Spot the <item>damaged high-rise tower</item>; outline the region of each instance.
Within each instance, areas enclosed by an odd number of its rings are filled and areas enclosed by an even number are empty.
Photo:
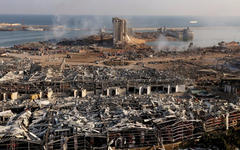
[[[113,41],[114,47],[119,48],[117,47],[122,47],[126,44],[127,38],[127,21],[125,19],[121,19],[116,17],[117,18],[113,18],[112,20],[113,24]]]

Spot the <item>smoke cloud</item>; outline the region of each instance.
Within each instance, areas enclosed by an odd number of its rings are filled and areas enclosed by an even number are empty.
[[[52,18],[53,29],[52,27],[52,32],[53,38],[57,38],[57,39],[73,37],[78,38],[82,38],[82,37],[90,35],[95,34],[99,31],[99,29],[104,27],[104,20],[98,16],[88,16],[80,15],[82,16],[72,15],[63,15],[61,12],[65,11],[67,7],[68,8],[81,10],[84,7],[80,1],[76,0],[69,0],[67,1],[63,0],[59,0],[56,2],[51,2],[52,4],[53,10],[51,11],[55,11],[51,14],[55,17]],[[46,36],[48,39],[52,37],[47,34]]]
[[[156,51],[182,51],[187,50],[189,43],[190,42],[176,41],[169,41],[165,36],[161,35],[160,35],[158,39],[156,39],[158,40],[154,42],[153,45],[154,46]]]
[[[54,17],[53,24],[53,34],[55,38],[59,38],[63,37],[66,32],[67,28],[67,22],[69,21],[63,18],[59,15],[57,15]]]

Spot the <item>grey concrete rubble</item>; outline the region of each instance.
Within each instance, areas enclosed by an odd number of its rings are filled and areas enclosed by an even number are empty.
[[[195,48],[191,42],[187,51],[156,51],[150,46],[144,43],[158,38],[161,33],[173,41],[180,40],[189,40],[193,39],[193,34],[189,28],[182,30],[162,28],[155,32],[149,32],[137,33],[127,27],[127,21],[119,18],[113,18],[113,34],[101,29],[98,35],[94,35],[81,39],[71,39],[52,42],[48,41],[22,44],[0,51],[0,106],[0,149],[34,149],[53,150],[57,149],[68,150],[115,150],[119,149],[142,150],[164,150],[168,146],[173,147],[181,143],[196,142],[207,134],[219,131],[224,132],[240,127],[240,82],[239,55],[240,47],[238,42],[226,43],[222,42],[217,46],[202,48]]]
[[[106,149],[113,147],[117,149],[158,146],[163,148],[165,144],[187,141],[194,139],[198,139],[206,132],[223,129],[228,129],[239,125],[240,117],[240,104],[238,101],[216,98],[203,90],[195,89],[191,86],[194,82],[181,76],[174,76],[169,72],[147,68],[140,70],[113,68],[82,65],[71,68],[57,69],[50,67],[39,67],[35,63],[21,70],[15,71],[3,72],[0,78],[1,102],[1,110],[0,114],[1,124],[1,141],[6,142],[11,138],[11,142],[38,147],[42,149],[59,149],[63,147],[85,149],[99,148]],[[230,85],[236,79],[222,78],[222,85],[227,93]],[[211,74],[208,70],[199,70],[199,76],[202,77],[204,73]],[[233,85],[237,88],[237,83]],[[74,145],[70,144],[74,141]]]
[[[47,142],[48,149],[52,146],[54,150],[62,147],[59,141],[65,137],[69,137],[68,143],[75,134],[79,140],[84,137],[94,138],[93,146],[102,140],[103,141],[109,138],[114,143],[110,145],[119,148],[150,146],[159,142],[158,139],[161,139],[161,143],[165,144],[198,138],[205,132],[237,125],[232,123],[236,115],[240,116],[240,107],[239,103],[234,104],[223,100],[216,100],[209,98],[200,99],[192,98],[180,98],[176,96],[164,96],[160,97],[157,95],[138,95],[136,96],[131,95],[127,96],[118,96],[114,97],[102,96],[96,96],[84,98],[76,98],[72,97],[60,98],[56,98],[50,101],[46,99],[41,99],[41,106],[38,101],[23,100],[28,102],[27,108],[36,107],[33,111],[25,110],[18,115],[14,114],[9,110],[1,113],[0,117],[10,117],[6,125],[1,127],[2,140],[7,137],[12,137],[29,140]],[[217,120],[222,119],[227,123],[218,125],[217,122],[212,122],[212,119]],[[132,135],[132,140],[136,140],[133,144],[127,139]],[[99,146],[107,148],[107,142]],[[142,138],[142,142],[137,143],[138,138]],[[177,130],[184,130],[184,132],[178,133]],[[49,136],[48,141],[46,141],[46,134]],[[78,147],[85,146],[78,143]],[[31,117],[31,124],[28,123]],[[6,102],[6,105],[11,102]],[[39,105],[35,106],[36,102]],[[121,136],[121,141],[118,137]],[[171,133],[168,132],[172,129]]]
[[[4,72],[0,78],[2,95],[2,112],[0,112],[1,124],[1,140],[12,138],[18,143],[20,139],[24,142],[34,144],[40,146],[42,142],[45,149],[57,149],[64,147],[64,143],[70,145],[70,141],[75,141],[75,147],[88,149],[92,147],[101,147],[105,149],[112,147],[123,149],[128,148],[145,147],[155,145],[162,147],[166,144],[200,138],[205,132],[237,126],[240,114],[240,103],[217,99],[213,97],[204,97],[200,98],[199,95],[203,96],[200,90],[191,89],[189,93],[188,86],[194,82],[179,76],[173,76],[168,72],[163,72],[148,68],[141,70],[121,69],[105,67],[87,66],[77,66],[73,68],[55,69],[50,67],[42,68],[36,65],[30,65],[23,70]],[[176,96],[180,93],[188,93],[189,96]],[[231,83],[226,78],[223,83]],[[89,145],[84,145],[88,142],[92,143]],[[177,132],[184,129],[184,132]],[[220,124],[217,122],[225,122]]]

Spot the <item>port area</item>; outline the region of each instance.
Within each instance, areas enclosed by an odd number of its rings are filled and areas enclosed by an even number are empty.
[[[165,71],[169,71],[178,68],[176,71],[185,70],[182,68],[191,69],[189,68],[217,69],[211,66],[219,67],[225,63],[225,61],[236,60],[239,56],[239,42],[229,42],[231,43],[220,42],[218,46],[204,47],[195,47],[190,45],[188,48],[183,51],[170,50],[157,50],[153,47],[145,43],[156,40],[158,36],[151,32],[147,33],[143,33],[137,33],[137,35],[132,43],[126,44],[124,48],[114,48],[111,35],[105,35],[104,39],[101,41],[99,35],[90,36],[86,38],[73,40],[64,40],[56,43],[52,43],[48,41],[28,43],[20,45],[16,45],[11,48],[3,48],[1,51],[2,59],[17,58],[22,59],[27,58],[31,59],[36,63],[38,63],[42,66],[57,66],[61,64],[63,60],[65,65],[71,66],[84,65],[89,65],[102,67],[134,69],[139,69],[150,68]],[[186,75],[192,75],[190,71],[185,71]],[[168,37],[169,40],[177,40],[172,37]]]
[[[193,33],[187,29],[176,31],[163,29],[152,32],[131,32],[127,29],[125,19],[113,18],[113,33],[106,33],[102,31],[98,34],[79,39],[67,39],[59,41],[46,41],[22,44],[0,49],[0,116],[0,149],[18,149],[22,148],[27,149],[99,149],[103,150],[118,149],[178,149],[187,145],[201,148],[224,149],[228,148],[233,149],[239,146],[235,142],[222,140],[221,147],[216,143],[207,144],[207,139],[212,138],[216,140],[215,135],[223,135],[223,138],[230,138],[230,135],[238,132],[240,124],[240,105],[239,100],[240,76],[240,46],[238,42],[220,42],[217,46],[205,47],[195,47],[193,42],[183,51],[171,50],[157,50],[153,47],[148,45],[147,42],[156,40],[161,34],[170,40],[184,40],[183,36],[191,38]]]

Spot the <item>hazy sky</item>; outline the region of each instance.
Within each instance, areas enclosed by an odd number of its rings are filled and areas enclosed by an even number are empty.
[[[240,16],[240,0],[0,0],[0,14],[72,14],[81,15],[85,14],[90,15],[173,15],[204,16]]]

